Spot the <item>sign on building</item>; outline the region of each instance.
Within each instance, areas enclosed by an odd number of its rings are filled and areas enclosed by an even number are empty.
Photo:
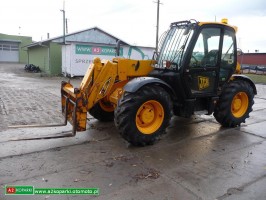
[[[116,51],[114,46],[95,45],[79,44],[72,43],[71,45],[62,46],[62,71],[64,75],[73,77],[74,76],[84,76],[86,72],[88,67],[93,61],[94,57],[100,57],[101,59],[112,60],[116,55]],[[120,51],[119,57],[128,58],[138,60],[143,60],[152,59],[153,54],[154,50],[153,48],[143,47],[121,46]]]

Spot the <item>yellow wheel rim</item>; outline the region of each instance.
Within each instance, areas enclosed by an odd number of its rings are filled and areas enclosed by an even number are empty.
[[[112,104],[108,102],[100,101],[99,100],[99,104],[102,109],[107,112],[113,112],[114,110],[114,108]]]
[[[159,102],[154,100],[150,100],[142,104],[138,110],[136,116],[136,125],[139,131],[143,133],[144,134],[151,134],[158,130],[162,124],[164,119],[164,111],[163,107]]]
[[[236,94],[233,99],[231,106],[231,111],[234,117],[239,118],[240,118],[245,115],[246,112],[248,108],[249,103],[247,94],[244,92],[240,92]]]

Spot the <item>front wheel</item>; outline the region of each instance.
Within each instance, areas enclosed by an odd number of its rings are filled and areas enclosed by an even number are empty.
[[[105,122],[113,121],[114,117],[114,109],[113,104],[112,106],[110,102],[103,101],[105,100],[101,100],[93,106],[89,111],[90,115],[92,116],[96,119],[100,121]]]
[[[119,101],[116,109],[114,119],[115,119],[115,123],[122,137],[130,143],[136,146],[140,146],[151,145],[157,140],[160,135],[164,134],[172,115],[172,102],[170,97],[168,93],[162,88],[158,86],[145,86],[134,93],[125,92]]]
[[[237,80],[231,82],[224,88],[214,112],[214,116],[216,119],[222,126],[227,127],[234,127],[238,126],[242,123],[245,123],[245,120],[249,117],[249,113],[252,111],[252,107],[254,103],[254,93],[252,88],[249,83],[246,82],[241,80]]]

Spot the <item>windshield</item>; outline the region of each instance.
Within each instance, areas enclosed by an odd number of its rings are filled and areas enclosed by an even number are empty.
[[[180,67],[181,65],[184,54],[190,41],[194,31],[195,23],[191,23],[190,21],[182,21],[184,22],[180,22],[172,23],[169,30],[162,36],[162,39],[159,48],[159,55],[157,59],[157,68],[163,68],[176,69]]]

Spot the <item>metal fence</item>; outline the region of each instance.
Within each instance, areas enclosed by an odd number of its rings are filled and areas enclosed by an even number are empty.
[[[256,66],[252,65],[254,66],[248,65],[241,65],[241,72],[244,73],[249,73],[258,74],[262,74],[266,73],[266,66]]]

